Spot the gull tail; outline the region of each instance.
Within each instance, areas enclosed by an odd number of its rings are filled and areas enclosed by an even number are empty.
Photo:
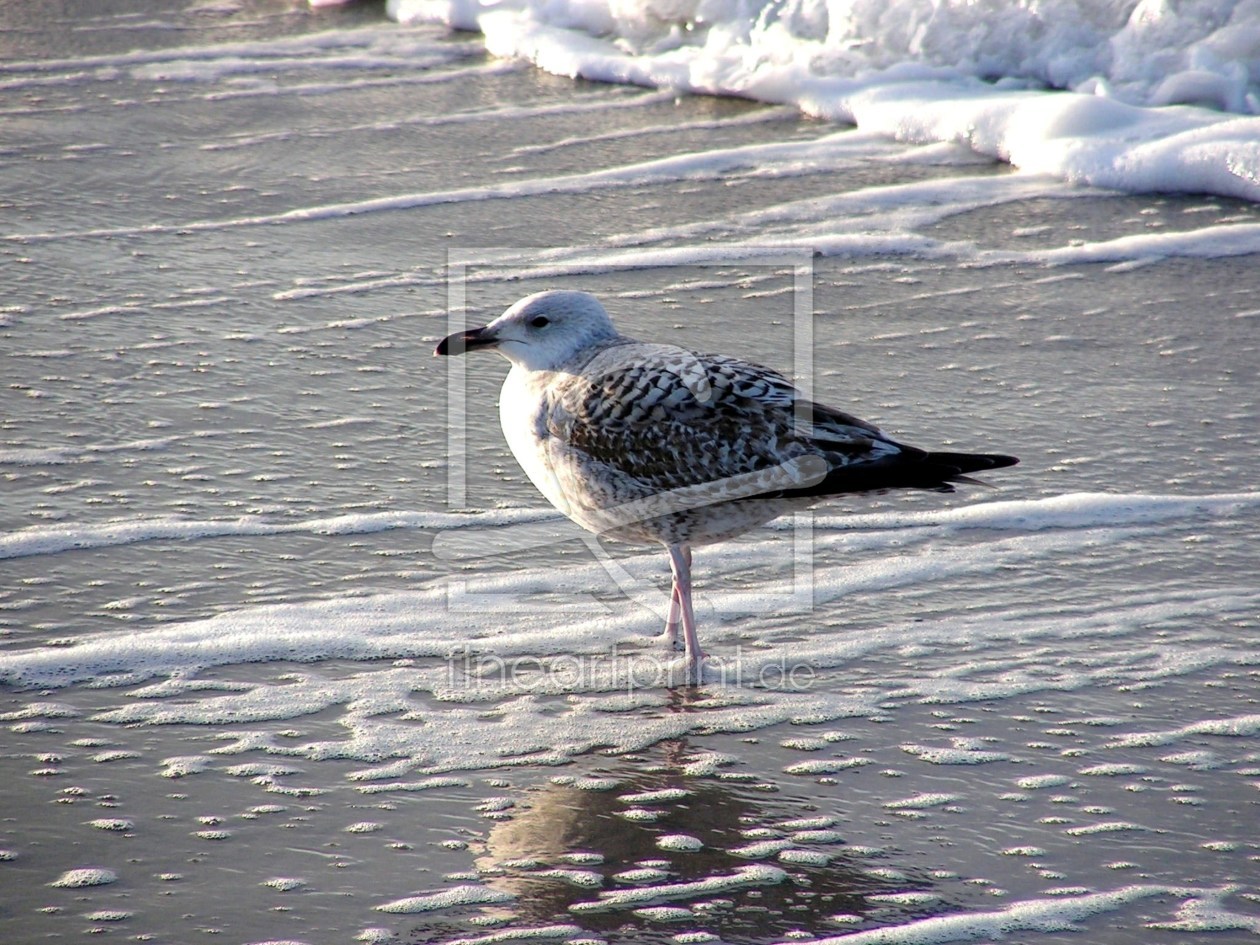
[[[782,495],[800,497],[820,497],[850,493],[881,492],[896,489],[922,489],[943,492],[954,492],[953,483],[986,484],[972,478],[967,474],[1012,466],[1020,462],[1016,457],[1002,454],[977,454],[946,452],[929,452],[901,445],[901,451],[870,462],[852,463],[831,468],[819,482],[799,489],[783,491]]]
[[[979,454],[936,451],[917,456],[910,455],[906,457],[908,461],[902,470],[908,488],[920,488],[952,493],[954,483],[989,485],[981,480],[974,479],[968,474],[1002,468],[1018,464],[1018,457],[1002,454]]]
[[[964,476],[969,473],[1001,468],[1016,465],[1019,461],[1017,457],[1001,454],[979,454],[944,452],[929,452],[924,459],[924,463],[931,466],[954,470],[953,474],[945,477],[951,479],[957,476]]]

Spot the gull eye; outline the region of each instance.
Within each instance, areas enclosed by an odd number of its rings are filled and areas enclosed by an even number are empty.
[[[531,319],[529,323],[531,327],[540,329],[546,327],[550,322],[549,318],[543,315],[539,315]]]

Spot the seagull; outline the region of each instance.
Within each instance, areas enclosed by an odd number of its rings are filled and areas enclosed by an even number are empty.
[[[807,400],[786,377],[773,370],[738,358],[696,352],[673,345],[642,342],[618,333],[600,300],[587,292],[551,290],[523,297],[486,326],[452,334],[437,345],[434,355],[449,356],[482,350],[496,351],[512,364],[500,394],[500,419],[509,448],[533,484],[562,514],[597,535],[634,543],[665,545],[672,570],[671,596],[664,637],[670,650],[678,650],[681,625],[687,678],[698,683],[706,656],[698,640],[692,598],[692,547],[727,540],[783,514],[830,496],[908,488],[952,492],[954,482],[975,482],[965,474],[1015,465],[1019,459],[1007,455],[925,451],[893,440],[874,425],[832,407]]]

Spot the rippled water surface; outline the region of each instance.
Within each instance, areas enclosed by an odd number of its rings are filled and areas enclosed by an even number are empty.
[[[1254,256],[1210,252],[1212,230],[1260,220],[1256,206],[1219,199],[1089,192],[940,147],[913,148],[757,104],[573,82],[488,58],[472,38],[391,24],[370,4],[318,15],[269,4],[154,4],[126,10],[9,4],[0,13],[4,299],[0,301],[0,682],[1,719],[0,921],[7,940],[347,941],[777,942],[853,934],[852,943],[963,941],[1245,942],[1260,932],[1257,484],[1260,266]],[[505,364],[488,356],[450,365],[429,352],[453,326],[487,320],[520,295],[556,285],[596,291],[626,333],[754,358],[798,375],[818,396],[917,445],[1018,453],[1023,464],[992,476],[993,490],[864,497],[696,553],[701,634],[715,661],[705,686],[684,688],[656,637],[668,570],[663,553],[598,545],[555,520],[505,449],[494,404]],[[1196,251],[1161,255],[1145,237],[1194,232]]]

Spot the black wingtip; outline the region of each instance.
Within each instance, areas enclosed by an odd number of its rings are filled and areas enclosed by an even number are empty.
[[[978,454],[923,451],[906,447],[903,451],[875,462],[850,464],[832,468],[821,482],[811,486],[784,491],[781,495],[793,497],[818,497],[851,493],[879,493],[896,489],[921,489],[939,492],[954,492],[954,483],[987,485],[966,475],[1014,465],[1020,461],[1015,457],[1003,454]]]
[[[1003,454],[981,454],[938,452],[930,452],[925,459],[927,463],[937,466],[956,467],[958,474],[964,474],[1008,467],[1019,463],[1019,458]]]

